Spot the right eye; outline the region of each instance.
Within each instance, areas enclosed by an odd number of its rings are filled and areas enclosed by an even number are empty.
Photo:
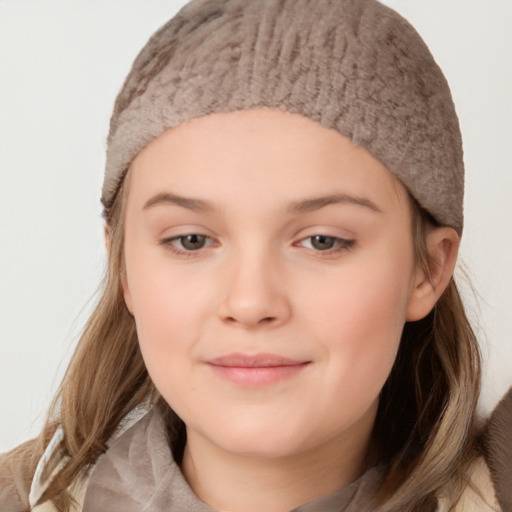
[[[201,234],[192,233],[190,234],[182,235],[166,239],[161,242],[161,244],[167,247],[174,252],[178,254],[188,254],[192,252],[196,252],[212,244],[213,240],[209,237]]]

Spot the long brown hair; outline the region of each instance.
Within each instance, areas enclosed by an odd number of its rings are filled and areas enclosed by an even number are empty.
[[[381,461],[387,464],[386,475],[378,498],[384,511],[412,511],[433,501],[438,494],[449,492],[455,502],[466,483],[468,466],[476,454],[476,409],[480,384],[480,357],[477,341],[467,318],[455,283],[453,279],[430,314],[422,320],[405,324],[396,362],[382,391],[373,437]],[[129,183],[128,173],[111,208],[105,214],[110,242],[108,264],[99,301],[84,330],[54,402],[39,441],[40,453],[57,427],[61,425],[64,435],[58,457],[67,457],[67,462],[39,501],[52,500],[59,510],[68,511],[72,500],[65,489],[76,479],[84,475],[106,449],[108,441],[123,417],[138,405],[146,401],[156,403],[166,418],[175,457],[179,461],[186,437],[184,424],[158,394],[147,372],[139,349],[134,320],[127,309],[123,298],[121,280],[124,270],[124,222]],[[427,229],[434,221],[411,199],[415,252],[418,263],[428,272],[431,266],[425,242]]]

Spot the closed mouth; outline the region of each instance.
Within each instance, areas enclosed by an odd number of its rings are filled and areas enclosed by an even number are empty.
[[[293,359],[274,354],[258,354],[254,355],[238,354],[230,354],[205,361],[206,363],[217,375],[233,384],[244,387],[259,387],[272,385],[299,374],[304,369],[311,364],[311,361]]]

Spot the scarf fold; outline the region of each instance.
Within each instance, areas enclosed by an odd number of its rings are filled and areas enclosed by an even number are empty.
[[[115,442],[98,463],[90,477],[83,507],[83,512],[94,512],[100,510],[108,510],[112,512],[162,512],[170,510],[174,512],[215,512],[212,508],[198,498],[189,486],[180,469],[174,461],[167,439],[163,421],[157,411],[153,410],[127,431]],[[341,490],[296,508],[291,512],[359,512],[363,510],[370,510],[372,500],[375,495],[384,472],[383,466],[375,466],[355,481]]]

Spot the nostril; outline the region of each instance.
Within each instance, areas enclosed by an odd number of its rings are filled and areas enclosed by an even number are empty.
[[[243,288],[241,293],[240,290],[231,292],[229,296],[219,302],[217,309],[217,315],[226,325],[237,326],[243,326],[249,329],[266,327],[270,328],[287,321],[290,316],[290,306],[286,298],[278,294],[256,295],[257,294],[247,292],[247,288]]]
[[[232,316],[228,316],[224,319],[226,323],[235,324],[244,323],[247,325],[251,324],[255,327],[259,325],[267,325],[272,323],[276,321],[278,319],[275,317],[265,317],[258,320],[252,322],[248,321],[242,321]]]

